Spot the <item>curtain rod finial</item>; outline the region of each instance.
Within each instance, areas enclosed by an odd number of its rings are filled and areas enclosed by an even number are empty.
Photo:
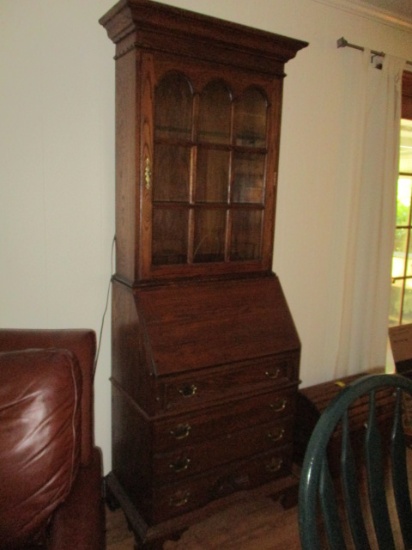
[[[342,47],[346,47],[348,44],[347,40],[343,37],[342,37],[337,40],[337,46],[338,48]]]

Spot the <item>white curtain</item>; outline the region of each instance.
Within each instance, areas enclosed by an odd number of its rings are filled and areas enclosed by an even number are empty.
[[[349,142],[343,160],[345,183],[350,189],[350,202],[347,206],[346,232],[343,250],[345,267],[342,282],[342,294],[337,297],[341,313],[338,348],[335,369],[335,378],[385,365],[390,291],[391,256],[394,239],[396,208],[396,186],[398,166],[402,72],[406,62],[388,55],[379,60],[382,64],[382,69],[376,68],[376,61],[371,63],[371,52],[366,50],[363,54],[356,53],[359,59],[348,78],[352,79],[351,96],[352,113],[349,117],[350,123],[346,128],[346,138]]]

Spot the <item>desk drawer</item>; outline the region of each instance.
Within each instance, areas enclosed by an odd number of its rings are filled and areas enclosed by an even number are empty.
[[[183,411],[198,408],[208,403],[217,402],[233,398],[237,395],[242,395],[246,396],[259,390],[263,392],[280,388],[297,381],[298,371],[298,356],[294,354],[282,355],[256,360],[252,363],[244,363],[234,366],[208,369],[205,374],[194,373],[189,377],[176,377],[169,382],[163,382],[163,387],[159,393],[163,395],[163,408],[168,411]]]
[[[277,448],[291,442],[293,433],[293,417],[289,416],[279,420],[232,433],[228,433],[217,439],[209,440],[166,453],[154,455],[153,470],[155,484],[175,481],[240,459]]]
[[[255,396],[250,398],[231,401],[222,406],[212,407],[200,412],[195,411],[190,414],[175,416],[171,419],[155,422],[153,426],[153,444],[154,452],[158,453],[170,450],[180,449],[198,442],[214,440],[225,434],[267,422],[273,421],[293,414],[295,410],[296,393],[297,383],[293,386]]]
[[[250,489],[271,481],[284,475],[290,470],[292,452],[291,447],[283,447],[254,457],[250,459],[235,462],[208,472],[200,476],[194,476],[180,482],[163,485],[153,489],[150,500],[146,500],[144,507],[147,522],[160,522],[203,506],[214,500],[238,491]]]

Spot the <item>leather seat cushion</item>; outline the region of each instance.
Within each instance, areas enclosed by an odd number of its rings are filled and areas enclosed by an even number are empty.
[[[81,372],[76,359],[69,351],[51,349],[47,350],[26,350],[0,354],[0,550],[11,550],[39,540],[45,532],[50,515],[69,493],[78,469],[80,454],[80,426]]]

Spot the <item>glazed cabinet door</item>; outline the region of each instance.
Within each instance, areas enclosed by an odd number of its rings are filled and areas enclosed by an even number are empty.
[[[162,56],[143,54],[142,101],[143,105],[142,132],[141,178],[143,182],[142,219],[143,278],[159,278],[184,275],[260,271],[270,269],[272,256],[275,192],[279,127],[279,107],[281,91],[281,80],[223,68],[218,68],[199,63],[193,64]]]

